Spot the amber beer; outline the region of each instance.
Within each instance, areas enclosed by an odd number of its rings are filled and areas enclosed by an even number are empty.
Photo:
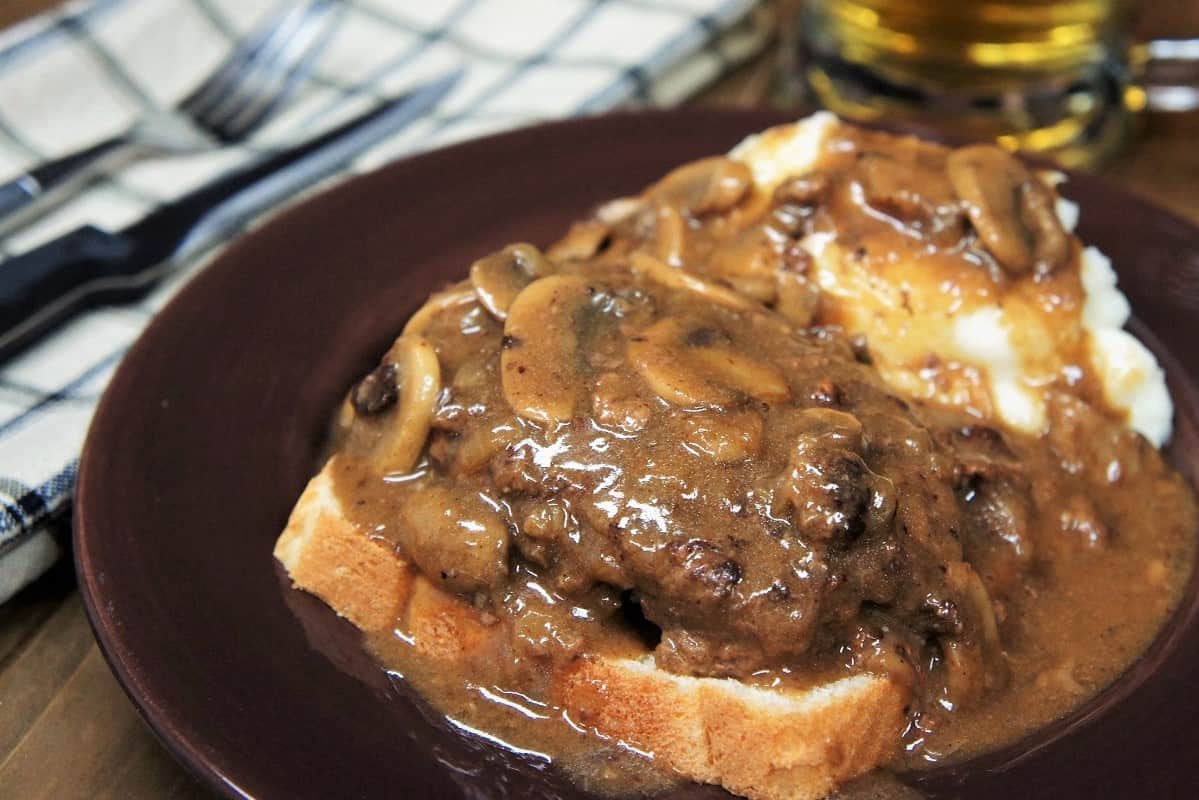
[[[1136,102],[1129,78],[1126,37],[1130,19],[1130,1],[1118,0],[806,0],[797,16],[803,82],[812,99],[844,115],[857,119],[906,118],[970,136],[996,136],[1009,145],[1054,153],[1066,163],[1083,163],[1117,142],[1123,130],[1126,104]]]

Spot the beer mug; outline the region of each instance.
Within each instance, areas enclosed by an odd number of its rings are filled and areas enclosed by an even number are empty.
[[[1045,153],[1066,166],[1086,165],[1108,157],[1125,141],[1134,113],[1144,109],[1181,110],[1199,109],[1199,40],[1165,40],[1133,44],[1129,33],[1135,9],[1131,0],[805,0],[786,11],[795,24],[784,36],[785,72],[796,80],[792,92],[850,119],[899,121],[972,139],[994,138],[1008,148]]]

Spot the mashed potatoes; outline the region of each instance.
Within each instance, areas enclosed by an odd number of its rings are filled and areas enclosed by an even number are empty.
[[[1033,435],[1046,430],[1050,390],[1092,381],[1108,407],[1126,417],[1127,424],[1159,447],[1170,438],[1172,407],[1162,370],[1149,350],[1123,328],[1129,317],[1129,303],[1117,287],[1110,261],[1094,247],[1083,248],[1075,274],[1045,282],[1023,279],[999,284],[986,269],[958,257],[952,265],[933,265],[892,255],[888,260],[866,259],[842,246],[835,234],[813,233],[801,242],[812,257],[814,279],[821,289],[822,316],[865,336],[880,372],[895,387],[910,396],[961,408],[983,418],[994,416]],[[774,128],[744,140],[729,154],[749,167],[759,189],[769,193],[787,178],[810,171],[826,148],[836,148],[839,123],[832,114],[819,113],[793,124]],[[1078,219],[1077,205],[1057,197],[1056,211],[1064,229],[1072,231]],[[1048,186],[1061,176],[1047,175],[1041,178]]]

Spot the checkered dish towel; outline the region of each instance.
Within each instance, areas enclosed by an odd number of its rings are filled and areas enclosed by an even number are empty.
[[[238,163],[253,149],[269,148],[306,135],[458,66],[466,69],[461,81],[433,114],[360,157],[353,171],[369,170],[412,152],[528,123],[637,103],[674,104],[763,47],[767,18],[754,0],[461,0],[442,2],[343,0],[311,77],[276,117],[245,146],[197,156],[143,162],[113,175],[33,228],[0,242],[0,259],[89,222],[115,230]],[[171,106],[199,83],[277,0],[99,0],[33,19],[0,35],[0,181],[36,164],[115,134],[149,109]],[[140,304],[108,308],[79,318],[0,371],[0,603],[46,570],[62,553],[80,448],[96,403],[122,354],[185,276],[180,275]]]

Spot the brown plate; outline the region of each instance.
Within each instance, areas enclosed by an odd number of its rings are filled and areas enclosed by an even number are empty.
[[[101,647],[127,692],[168,749],[212,786],[230,797],[582,796],[551,769],[456,732],[364,657],[352,629],[315,599],[287,588],[271,556],[273,543],[315,463],[326,419],[351,381],[371,366],[407,317],[438,285],[463,276],[471,260],[513,240],[548,244],[598,201],[632,192],[684,160],[724,151],[745,134],[785,119],[769,112],[679,111],[618,115],[552,124],[468,143],[404,161],[318,196],[240,240],[197,278],[159,315],[125,359],[99,407],[85,449],[79,477],[75,540],[80,588]],[[1198,781],[1191,760],[1199,743],[1199,593],[1193,580],[1180,609],[1149,653],[1118,683],[1069,719],[1004,752],[906,779],[934,797],[1194,797]],[[1166,365],[1178,410],[1172,460],[1195,482],[1199,452],[1199,352],[1193,330],[1199,315],[1199,228],[1094,179],[1078,176],[1064,187],[1082,206],[1081,235],[1111,255],[1149,343]],[[719,789],[693,787],[680,794],[721,797]]]

